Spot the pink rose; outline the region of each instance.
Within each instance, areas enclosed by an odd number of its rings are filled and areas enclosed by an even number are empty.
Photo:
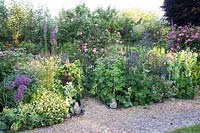
[[[177,42],[178,44],[181,40],[179,37],[177,40]]]
[[[92,52],[95,54],[96,54],[97,50],[96,48],[93,48]]]

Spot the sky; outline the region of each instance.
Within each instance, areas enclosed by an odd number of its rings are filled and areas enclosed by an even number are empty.
[[[156,12],[160,14],[162,14],[162,9],[161,11],[160,6],[162,6],[163,2],[163,0],[32,0],[35,6],[39,4],[42,5],[46,6],[49,8],[50,12],[53,16],[57,15],[60,9],[63,8],[67,9],[75,7],[77,4],[82,3],[86,3],[86,4],[89,8],[93,10],[97,8],[98,7],[106,7],[110,6],[117,9],[121,9],[132,8],[136,7],[137,8],[141,8],[147,11],[152,11]]]

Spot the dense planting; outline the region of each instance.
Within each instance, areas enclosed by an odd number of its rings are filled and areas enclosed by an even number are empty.
[[[160,19],[154,14],[145,12],[141,10],[132,9],[121,11],[109,8],[105,9],[99,8],[94,11],[90,11],[84,3],[72,9],[67,10],[63,9],[55,19],[52,19],[47,10],[29,8],[22,2],[12,1],[9,7],[5,6],[4,1],[0,0],[0,31],[1,47],[0,58],[0,131],[17,131],[52,125],[61,122],[66,118],[74,114],[80,114],[82,111],[80,99],[85,95],[97,98],[111,108],[124,107],[128,107],[136,105],[145,105],[163,101],[171,97],[186,99],[192,99],[199,93],[200,79],[199,47],[200,43],[199,36],[200,32],[199,27],[190,25],[169,27],[165,21]]]

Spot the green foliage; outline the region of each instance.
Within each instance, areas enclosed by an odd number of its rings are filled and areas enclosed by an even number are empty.
[[[82,95],[83,91],[83,80],[84,82],[83,72],[80,65],[80,61],[75,61],[74,63],[68,64],[64,64],[63,66],[59,67],[56,78],[60,81],[62,86],[64,86],[68,85],[68,83],[72,82],[72,83],[78,94],[77,96],[71,96],[74,97],[76,99],[80,96]]]
[[[4,107],[10,107],[8,108],[15,107],[16,107],[16,104],[13,98],[13,91],[11,90],[6,89],[8,88],[0,88],[0,113],[2,111]]]
[[[152,49],[148,51],[147,56],[146,58],[148,59],[145,61],[147,70],[148,69],[151,69],[151,72],[155,74],[159,74],[157,75],[164,73],[166,70],[166,56],[165,49],[163,48],[153,47]]]
[[[132,105],[131,101],[130,103],[129,93],[129,89],[124,88],[125,86],[125,77],[123,69],[123,59],[119,57],[109,56],[111,57],[99,58],[96,62],[96,66],[93,72],[93,76],[91,78],[93,85],[91,89],[90,87],[90,93],[95,96],[96,96],[106,103],[107,104],[111,103],[112,99],[115,98],[118,103],[123,105],[127,107]]]
[[[39,57],[40,58],[32,60],[26,64],[23,65],[22,68],[23,69],[28,73],[36,78],[36,79],[40,85],[41,86],[48,88],[52,88],[53,85],[55,81],[54,78],[59,65],[59,59],[56,57],[52,57],[45,59],[43,59]]]
[[[169,97],[173,96],[173,91],[167,83],[165,79],[157,75],[154,75],[150,74],[150,71],[143,69],[145,70],[136,70],[138,69],[129,71],[129,74],[127,74],[127,86],[131,87],[131,96],[133,99],[134,106],[135,105],[140,105],[151,104],[156,102],[160,102]]]
[[[50,125],[61,122],[63,121],[65,117],[69,116],[68,112],[69,110],[69,105],[67,105],[65,101],[62,97],[62,96],[56,93],[51,91],[47,91],[44,87],[44,89],[41,88],[36,95],[33,96],[33,100],[32,102],[35,107],[34,108],[35,112],[42,117],[42,125]]]
[[[131,88],[131,95],[134,105],[143,105],[162,101],[167,98],[173,95],[173,91],[167,83],[164,76],[161,75],[162,71],[158,68],[163,65],[162,62],[164,54],[164,53],[163,49],[154,48],[148,52],[145,50],[140,49],[136,51],[131,55],[127,58],[129,58],[126,71],[126,86]],[[129,60],[133,60],[133,62],[129,62]]]
[[[29,42],[23,42],[19,44],[19,47],[24,49],[28,52],[26,53],[37,53],[37,51],[39,51],[36,46],[36,44]]]
[[[171,132],[169,133],[196,133],[200,132],[200,124],[195,125],[191,126],[190,126],[178,129]]]
[[[119,17],[118,16],[118,12],[115,10],[110,8],[104,9],[100,8],[94,11],[95,12],[90,12],[88,8],[84,4],[82,5],[83,4],[79,5],[73,9],[69,10],[63,10],[61,11],[57,20],[58,30],[59,36],[58,34],[59,41],[64,44],[69,42],[74,45],[72,45],[74,56],[75,59],[81,59],[82,64],[85,65],[90,64],[94,64],[95,60],[104,54],[106,49],[111,45],[116,43],[120,41],[121,36],[119,32],[118,31],[124,27],[120,27]]]
[[[64,95],[66,99],[66,104],[69,108],[70,106],[70,112],[73,113],[74,113],[74,107],[73,109],[75,102],[76,102],[80,100],[80,96],[81,94],[74,86],[72,82],[68,82],[67,85],[63,86],[62,88],[64,91]]]
[[[18,104],[20,105],[16,108],[4,108],[3,112],[2,113],[1,121],[6,125],[8,131],[9,130],[16,131],[28,129],[30,130],[31,129],[34,127],[38,127],[39,126],[41,121],[41,117],[34,111],[34,106],[31,104]],[[6,130],[5,128],[4,130]]]
[[[4,0],[0,0],[0,40],[5,42],[8,36],[7,35],[6,22],[8,13],[7,9],[5,5],[5,1]]]
[[[21,49],[16,49],[12,51],[11,50],[5,51],[0,52],[0,61],[1,59],[0,64],[0,82],[8,75],[13,72],[14,68],[19,66],[17,66],[17,65],[22,62],[25,62],[27,59],[27,57],[24,53],[23,55],[23,50]]]
[[[159,19],[158,15],[152,12],[146,12],[140,9],[135,8],[137,9],[132,8],[134,9],[126,9],[121,12],[123,14],[131,19],[132,19],[133,23],[131,25],[133,26],[130,28],[130,32],[128,33],[130,37],[128,38],[129,40],[130,41],[134,43],[143,43],[141,44],[147,46],[151,46],[155,45],[155,43],[165,40],[161,37],[167,34],[166,30],[169,31],[166,28],[166,22],[161,19]]]
[[[184,50],[177,53],[174,53],[174,59],[173,61],[169,61],[167,62],[168,66],[167,69],[169,76],[169,80],[175,81],[175,85],[178,90],[177,95],[178,98],[185,98],[185,99],[189,98],[193,98],[195,95],[195,89],[196,83],[193,78],[194,72],[193,74],[193,69],[197,62],[197,54],[192,52],[188,50],[184,51]]]
[[[192,74],[193,72],[193,77],[194,81],[197,81],[195,82],[200,83],[200,63],[198,63],[193,67]]]

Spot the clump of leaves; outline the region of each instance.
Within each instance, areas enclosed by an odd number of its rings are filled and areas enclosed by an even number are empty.
[[[111,56],[110,57],[100,58],[96,61],[96,66],[93,72],[93,76],[92,79],[93,85],[90,91],[91,94],[98,97],[99,98],[107,104],[111,103],[112,101],[112,99],[117,99],[116,100],[118,103],[127,107],[132,105],[131,101],[130,100],[129,89],[127,88],[125,88],[125,77],[123,69],[123,60],[121,57],[117,57]]]

